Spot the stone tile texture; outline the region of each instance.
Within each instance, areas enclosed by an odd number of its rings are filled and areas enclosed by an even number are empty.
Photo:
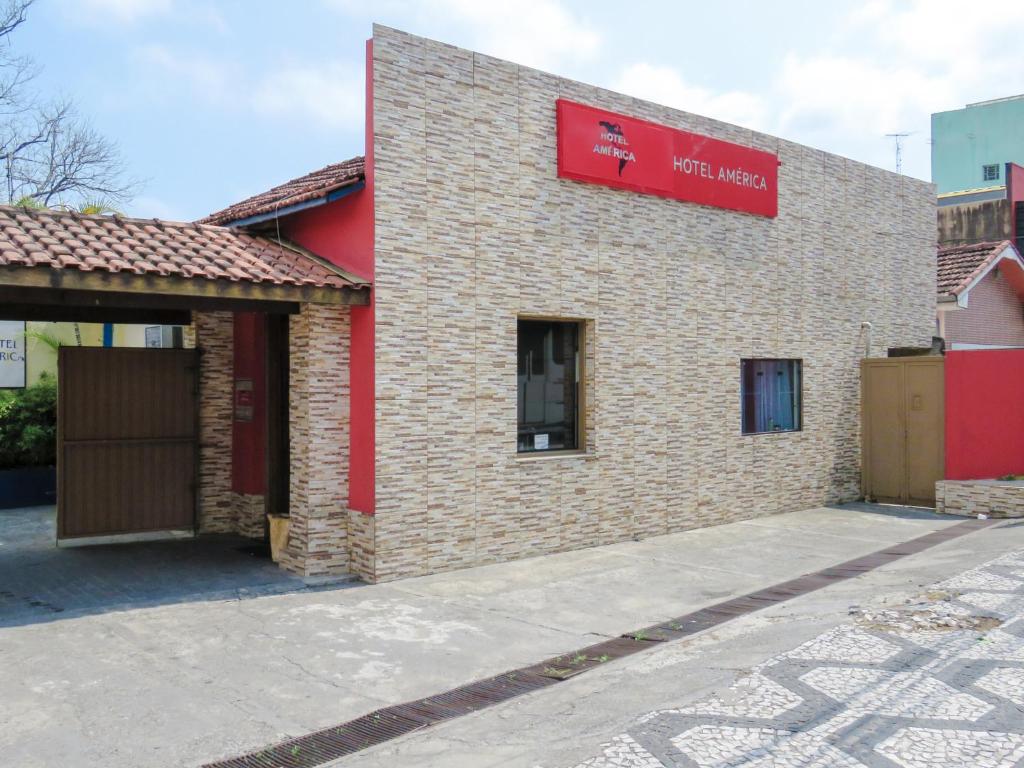
[[[720,693],[682,708],[657,710],[640,718],[634,726],[601,746],[601,753],[578,764],[575,768],[833,768],[922,768],[926,766],[1012,768],[1024,761],[1024,725],[1020,685],[1024,677],[1024,552],[1018,550],[932,586],[919,600],[896,611],[854,612],[857,618],[756,666],[750,674]]]
[[[870,354],[883,355],[889,346],[929,346],[934,322],[935,276],[934,193],[931,185],[766,135],[377,26],[373,38],[373,136],[376,224],[376,513],[371,553],[375,580],[387,580],[672,532],[857,498],[860,493],[859,359],[865,351],[864,321],[871,322]],[[556,174],[555,101],[561,97],[777,153],[781,161],[779,215],[770,219],[559,179]],[[529,461],[516,457],[516,321],[520,315],[546,315],[587,322],[586,452],[579,456]],[[740,360],[746,356],[803,359],[803,430],[792,434],[740,435]]]
[[[966,481],[943,480],[936,482],[936,512],[966,516],[975,516],[982,514],[992,518],[1017,517],[1024,517],[1024,482],[1013,481],[980,480]]]

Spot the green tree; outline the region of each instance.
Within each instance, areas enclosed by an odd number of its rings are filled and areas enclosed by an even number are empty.
[[[44,372],[38,382],[23,389],[7,392],[0,401],[0,469],[30,466],[48,466],[56,463],[57,384],[54,377]]]

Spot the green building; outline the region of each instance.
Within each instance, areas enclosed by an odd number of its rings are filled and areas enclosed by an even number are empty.
[[[971,104],[961,109],[936,113],[931,116],[932,154],[932,180],[937,186],[937,194],[1005,186],[1006,181],[1003,177],[1006,162],[1024,165],[1024,94]]]

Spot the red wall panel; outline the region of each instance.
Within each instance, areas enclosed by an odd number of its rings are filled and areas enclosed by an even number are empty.
[[[252,381],[252,417],[250,421],[233,420],[232,437],[233,442],[232,461],[232,488],[233,492],[259,495],[265,492],[266,448],[266,434],[265,317],[262,313],[241,312],[234,314],[234,379],[248,379]],[[233,392],[231,397],[238,398],[237,393]]]
[[[365,188],[337,201],[303,211],[282,220],[281,225],[286,236],[325,259],[365,279],[372,280],[374,276],[374,252],[372,50],[372,40],[366,43],[366,107]],[[373,513],[375,501],[375,311],[371,296],[371,305],[351,307],[350,392],[351,400],[349,460],[349,508],[366,513]]]
[[[946,415],[945,435],[946,479],[956,480],[993,478],[1008,474],[1024,474],[1024,350],[969,350],[948,352],[945,361],[945,383]]]

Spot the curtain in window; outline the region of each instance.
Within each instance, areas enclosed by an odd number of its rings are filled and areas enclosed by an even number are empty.
[[[800,428],[800,360],[743,360],[743,431],[748,433],[795,430]]]

